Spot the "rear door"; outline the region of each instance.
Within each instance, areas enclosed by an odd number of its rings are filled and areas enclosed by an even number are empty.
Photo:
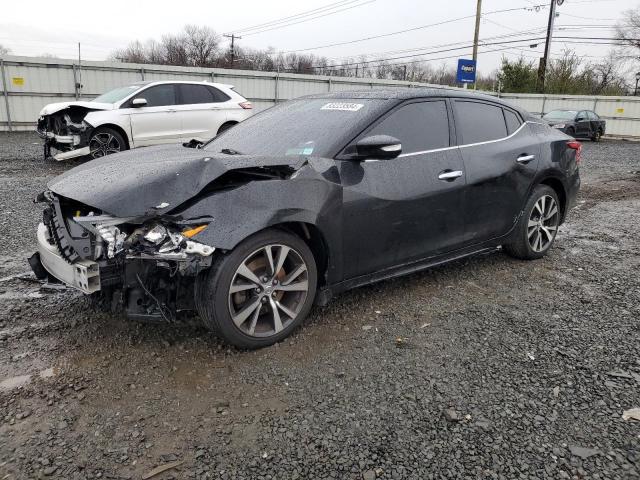
[[[369,128],[357,139],[372,135],[392,135],[402,142],[402,153],[397,159],[376,161],[357,161],[347,160],[339,162],[343,189],[343,222],[345,258],[349,258],[345,270],[346,279],[455,249],[460,244],[464,232],[463,215],[463,196],[465,181],[461,156],[457,148],[451,147],[450,110],[445,99],[412,101],[395,108]],[[449,179],[439,178],[445,173],[452,173]]]
[[[130,115],[132,136],[135,147],[145,146],[165,143],[178,142],[180,138],[181,125],[175,109],[176,101],[176,90],[174,84],[160,84],[148,88],[140,92],[121,107]],[[131,107],[132,99],[143,98],[148,102],[146,106],[135,108]]]
[[[201,84],[186,84],[177,84],[179,94],[177,110],[182,124],[181,136],[183,140],[196,139],[200,141],[206,141],[214,137],[221,125],[227,121],[227,112],[228,106],[226,102],[231,98],[214,87]]]
[[[464,100],[454,100],[454,105],[457,139],[463,159],[466,181],[464,217],[465,225],[465,245],[472,245],[505,235],[510,231],[516,222],[537,169],[540,150],[538,138],[529,128],[517,112],[488,101]]]

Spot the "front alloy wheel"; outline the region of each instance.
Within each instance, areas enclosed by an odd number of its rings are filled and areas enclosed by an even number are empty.
[[[269,244],[250,254],[237,268],[229,289],[228,302],[229,310],[234,323],[244,334],[255,337],[268,337],[278,334],[286,328],[296,319],[305,303],[309,287],[307,265],[299,253],[286,245],[278,244]]]
[[[283,230],[270,229],[258,233],[246,239],[229,252],[218,256],[209,270],[199,276],[196,282],[195,295],[196,308],[205,325],[228,343],[238,347],[252,349],[267,346],[286,338],[301,324],[311,309],[316,291],[317,275],[315,258],[309,247],[300,237]]]
[[[126,146],[121,135],[117,132],[107,128],[96,130],[92,135],[89,142],[90,156],[95,159],[103,157],[110,154],[117,153],[123,150],[126,150]]]

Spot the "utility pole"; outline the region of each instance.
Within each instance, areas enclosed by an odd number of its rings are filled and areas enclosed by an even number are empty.
[[[222,36],[229,38],[231,38],[231,68],[233,68],[235,59],[235,39],[242,39],[242,37],[236,35],[232,33],[233,34],[225,34]]]
[[[472,58],[476,64],[476,76],[477,74],[477,54],[479,38],[479,33],[481,16],[481,12],[482,0],[477,0],[477,7],[475,25],[474,40]],[[477,82],[474,82],[474,89],[476,89]]]
[[[550,53],[553,31],[556,13],[556,4],[561,5],[565,0],[551,0],[547,32],[544,55],[540,62],[538,73],[538,88],[540,93],[544,93],[545,87],[545,79]]]
[[[76,91],[78,92],[78,96],[82,95],[81,94],[82,88],[83,87],[82,82],[81,59],[81,44],[82,43],[78,42],[78,77],[79,75],[78,81],[76,87]]]

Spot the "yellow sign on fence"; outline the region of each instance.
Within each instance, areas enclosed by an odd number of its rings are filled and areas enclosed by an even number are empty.
[[[623,114],[624,112],[624,108],[617,108],[616,111],[617,114]]]
[[[25,77],[12,77],[12,84],[16,86],[23,86],[25,81],[24,78]]]

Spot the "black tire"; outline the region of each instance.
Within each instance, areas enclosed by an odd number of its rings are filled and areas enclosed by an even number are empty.
[[[561,205],[555,191],[550,187],[546,185],[538,185],[534,189],[527,202],[523,212],[515,228],[513,239],[510,243],[503,245],[504,251],[513,257],[525,260],[532,260],[544,257],[553,245],[560,222],[561,214]],[[530,226],[530,221],[534,221],[539,209],[535,206],[543,198],[551,197],[555,203],[557,210],[555,217],[549,219],[549,224],[540,232],[541,227]],[[539,251],[530,243],[537,238],[537,234],[549,242]],[[550,241],[547,234],[550,230],[553,233]],[[533,239],[531,234],[532,228],[534,230]],[[554,222],[553,231],[550,226]]]
[[[128,149],[127,142],[119,132],[111,128],[105,127],[99,127],[92,132],[89,142],[90,153],[89,156],[94,159],[102,157],[111,154],[120,152]]]
[[[221,125],[221,126],[218,131],[217,134],[218,135],[229,129],[238,123],[236,122],[228,122]]]
[[[573,127],[569,127],[567,130],[566,134],[570,136],[575,138],[575,129]]]
[[[600,142],[602,134],[602,130],[600,129],[598,129],[591,138],[592,141],[595,142]]]
[[[316,292],[317,280],[317,272],[315,259],[307,244],[300,238],[283,230],[269,229],[258,233],[246,239],[231,251],[218,257],[210,269],[199,276],[196,282],[195,291],[196,308],[204,324],[227,343],[242,349],[256,349],[274,344],[289,336],[304,320],[312,307]],[[299,300],[296,306],[298,312],[295,318],[287,317],[283,330],[278,331],[274,328],[275,333],[267,336],[259,336],[251,335],[243,329],[247,321],[239,327],[234,323],[231,310],[233,309],[231,287],[238,274],[238,269],[261,250],[270,245],[284,245],[292,249],[296,256],[302,260],[306,266],[305,277],[308,286],[304,299]],[[268,323],[269,315],[273,319],[269,293],[256,293],[258,289],[251,288],[246,295],[246,305],[251,303],[260,296],[267,296],[269,305],[258,306],[256,316],[261,322]],[[275,280],[277,272],[271,277]],[[276,302],[283,300],[279,297]],[[277,293],[272,293],[274,298]],[[284,272],[284,267],[280,270]]]

